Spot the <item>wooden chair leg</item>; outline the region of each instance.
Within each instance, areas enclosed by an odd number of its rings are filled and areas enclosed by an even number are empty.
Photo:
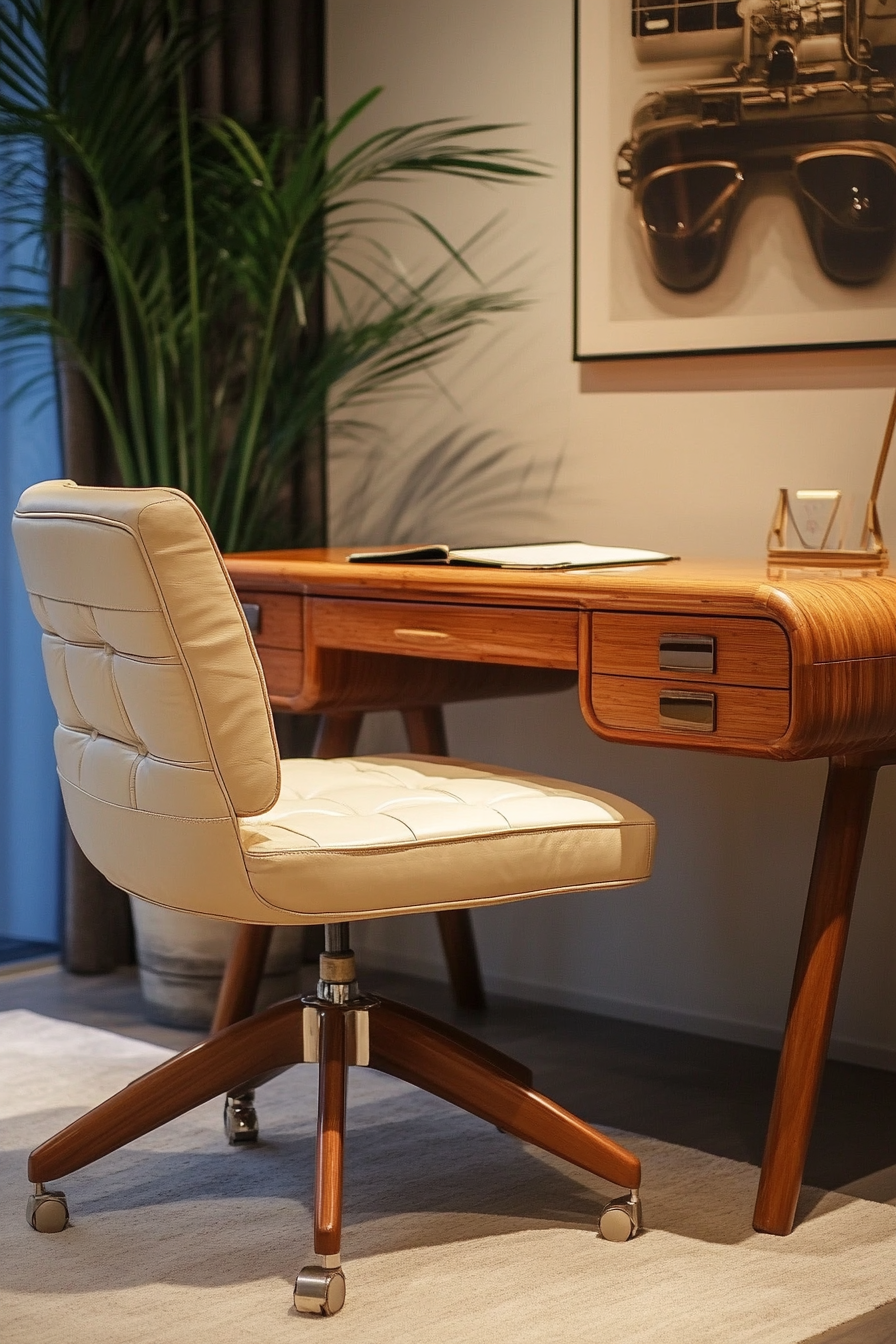
[[[438,1022],[438,1030],[446,1039],[454,1042],[457,1047],[478,1059],[487,1066],[510,1077],[525,1088],[531,1088],[533,1081],[531,1069],[495,1048],[446,1023]],[[403,1004],[381,998],[381,1003],[388,1007],[392,1013],[414,1021],[424,1026],[433,1026],[434,1020],[429,1015]]]
[[[319,1044],[319,1089],[314,1207],[314,1252],[322,1256],[339,1256],[341,1251],[344,1137],[345,1133],[347,1076],[345,1014],[337,1008],[323,1008],[320,1013]]]
[[[304,1060],[302,1003],[297,998],[273,1007],[221,1031],[142,1076],[35,1149],[29,1158],[29,1180],[41,1183],[61,1177],[108,1154],[195,1107],[227,1091],[237,1091]]]
[[[785,1236],[792,1229],[831,1031],[852,908],[876,782],[877,764],[831,759],[807,900],[754,1217],[755,1230]]]
[[[603,1178],[633,1190],[640,1186],[641,1172],[639,1158],[548,1099],[504,1073],[498,1073],[433,1019],[423,1020],[423,1015],[413,1019],[384,1002],[370,1009],[370,1066],[419,1086],[512,1134]]]
[[[481,1011],[487,1007],[470,913],[465,910],[443,911],[436,916],[456,1006],[463,1009]],[[410,751],[421,755],[448,756],[447,737],[442,706],[436,704],[402,711]]]

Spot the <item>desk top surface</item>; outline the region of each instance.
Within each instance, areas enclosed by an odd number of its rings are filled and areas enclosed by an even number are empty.
[[[791,627],[807,620],[842,619],[849,610],[868,619],[882,619],[896,632],[896,573],[826,569],[782,569],[754,561],[691,560],[588,570],[547,571],[490,569],[447,565],[348,564],[350,547],[249,553],[227,557],[227,566],[237,586],[251,586],[270,591],[301,591],[309,594],[593,610],[618,608],[768,615]]]

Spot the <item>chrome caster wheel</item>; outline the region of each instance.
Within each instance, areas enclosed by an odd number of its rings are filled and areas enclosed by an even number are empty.
[[[61,1191],[45,1190],[42,1184],[37,1183],[34,1192],[29,1198],[26,1207],[26,1218],[32,1228],[40,1233],[57,1233],[65,1229],[69,1224],[69,1211],[65,1194]]]
[[[638,1190],[633,1190],[628,1197],[624,1196],[611,1201],[605,1206],[599,1221],[599,1231],[602,1238],[609,1241],[623,1243],[634,1237],[642,1228],[642,1209]]]
[[[258,1118],[254,1105],[254,1092],[250,1091],[239,1095],[228,1095],[225,1101],[224,1114],[224,1130],[229,1144],[234,1145],[257,1142],[259,1134]]]
[[[308,1265],[301,1270],[296,1279],[294,1293],[294,1304],[297,1312],[331,1316],[339,1312],[344,1304],[346,1293],[345,1278],[341,1267],[328,1268],[317,1265]]]

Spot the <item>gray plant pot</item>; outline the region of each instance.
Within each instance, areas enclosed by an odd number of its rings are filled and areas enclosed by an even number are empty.
[[[231,922],[173,910],[131,897],[136,939],[140,984],[148,1018],[155,1023],[206,1030],[211,1023],[226,962],[239,926]],[[300,927],[275,927],[256,1007],[263,1008],[298,992],[305,930]]]

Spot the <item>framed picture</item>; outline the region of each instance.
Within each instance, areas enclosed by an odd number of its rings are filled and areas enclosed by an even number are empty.
[[[675,353],[896,345],[896,0],[577,0],[575,357],[588,360]]]

